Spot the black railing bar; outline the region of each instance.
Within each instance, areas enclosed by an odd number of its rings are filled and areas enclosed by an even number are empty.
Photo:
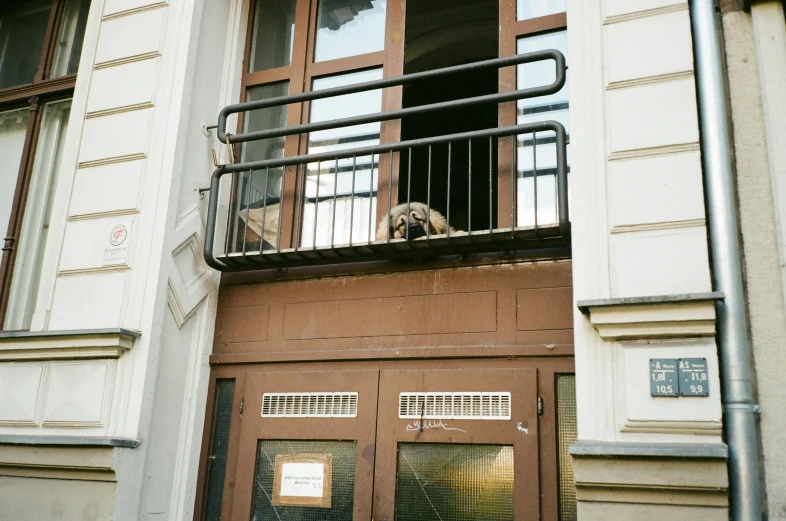
[[[389,163],[388,186],[388,209],[387,218],[388,222],[387,231],[387,242],[389,245],[391,238],[390,214],[392,207],[392,195],[393,173],[393,153],[392,149],[389,153]]]
[[[317,131],[348,127],[363,124],[380,122],[405,118],[411,116],[446,110],[464,108],[477,105],[507,102],[525,98],[543,96],[551,94],[553,89],[549,87],[538,87],[491,94],[436,103],[344,118],[251,132],[240,134],[234,134],[230,136],[230,143],[236,143],[260,140],[286,136],[305,134]]]
[[[230,206],[231,208],[227,215],[227,224],[225,238],[224,252],[229,252],[229,246],[232,242],[232,235],[235,235],[236,227],[237,215],[234,211],[236,205],[239,212],[240,205],[240,201],[234,201],[235,197],[232,197]],[[234,194],[237,184],[237,180],[240,178],[239,173],[235,173],[232,177],[231,182],[232,193]],[[212,200],[212,191],[211,187],[211,200]],[[211,186],[212,188],[212,180],[211,182]],[[236,244],[236,237],[235,242]]]
[[[265,196],[263,208],[263,213],[261,226],[260,247],[261,252],[264,247],[264,241],[265,243],[264,235],[266,222],[267,204],[267,197],[269,182],[269,176],[270,170],[269,166],[266,170],[265,177],[264,190]]]
[[[246,185],[245,195],[246,203],[246,215],[243,239],[242,250],[243,255],[245,255],[247,246],[246,244],[248,232],[248,225],[250,218],[249,211],[250,195],[251,179],[252,175],[249,170]],[[262,237],[260,237],[260,241],[264,241]]]
[[[431,222],[430,218],[431,196],[431,180],[432,158],[432,148],[430,145],[428,148],[428,156],[427,179],[427,201],[426,206],[427,210],[426,221],[426,240],[430,245],[430,236]]]
[[[451,204],[450,206],[451,184],[451,172],[452,150],[452,143],[450,140],[448,143],[447,180],[446,203],[446,234],[449,241],[450,239],[450,212]]]
[[[284,204],[280,201],[279,201],[277,234],[276,241],[276,252],[280,254],[281,246],[281,234],[283,218],[283,212]],[[281,199],[285,193],[286,179],[287,175],[286,169],[282,169],[281,185],[279,198]],[[266,195],[266,202],[267,200],[267,193]]]
[[[358,156],[353,156],[352,173],[352,180],[351,187],[352,191],[350,205],[350,215],[349,238],[349,244],[352,248],[353,237],[353,233],[354,205],[355,187],[356,173],[356,157]],[[372,180],[373,178],[373,170],[372,172]],[[338,172],[336,172],[336,176],[338,176]]]
[[[411,211],[411,185],[412,163],[412,149],[410,146],[408,149],[408,158],[407,181],[407,206],[405,232],[405,237],[408,243],[409,241],[409,227]]]
[[[331,229],[331,236],[330,245],[332,249],[334,247],[335,233],[335,220],[337,208],[337,198],[338,172],[338,159],[336,159],[335,162],[334,184],[333,197],[333,207]]]
[[[372,192],[374,189],[373,176],[374,174],[373,167],[370,173],[369,186],[369,218],[368,243],[372,242],[371,239],[373,231],[374,225],[372,214],[373,207],[372,200]],[[372,166],[374,162],[374,154],[372,155]]]
[[[414,82],[452,74],[491,68],[498,68],[547,60],[555,61],[556,72],[555,81],[552,86],[560,85],[553,93],[558,92],[564,84],[567,69],[564,56],[561,52],[552,49],[501,58],[498,58],[416,73],[402,75],[394,77],[310,92],[255,101],[239,103],[226,106],[219,114],[217,133],[218,141],[226,142],[226,125],[228,116],[235,113],[291,104],[402,85]],[[230,135],[230,143],[236,143],[235,138],[239,135]]]
[[[224,165],[217,170],[224,174],[251,169],[260,169],[294,165],[304,163],[312,163],[331,160],[348,158],[354,155],[361,156],[397,151],[411,147],[418,147],[448,143],[455,141],[463,141],[474,138],[487,137],[502,137],[514,134],[548,131],[556,131],[560,128],[564,128],[561,123],[554,121],[545,121],[504,127],[488,129],[416,139],[394,143],[376,145],[365,147],[326,152],[317,154],[295,156],[228,165]]]
[[[317,223],[318,219],[318,207],[319,207],[318,203],[314,205],[314,224],[313,237],[312,250],[316,250]],[[317,161],[317,166],[316,194],[317,201],[319,198],[319,194],[321,167],[321,161]]]
[[[468,202],[467,225],[467,233],[471,243],[472,241],[472,222],[471,224],[472,216],[472,166],[472,142],[471,138],[468,142]]]
[[[559,210],[558,217],[560,233],[566,238],[570,232],[568,202],[567,158],[566,141],[566,133],[565,128],[561,125],[556,126],[557,140],[557,202]]]
[[[489,230],[493,229],[493,147],[493,137],[490,136],[489,139]],[[496,241],[496,238],[492,233],[491,238]]]
[[[513,239],[515,235],[515,230],[517,222],[516,202],[517,198],[517,166],[515,163],[515,154],[517,143],[517,134],[510,135],[510,146],[511,150],[510,159],[511,185],[510,183],[511,199],[511,238]]]
[[[304,200],[305,196],[306,180],[306,165],[301,163],[301,164],[296,165],[296,185],[295,190],[298,201],[295,209],[294,248],[295,252],[297,252],[302,239],[303,227],[305,220],[304,214],[305,208]]]
[[[534,197],[533,201],[534,211],[534,224],[536,235],[538,235],[538,201],[537,178],[537,146],[532,146],[533,160],[533,183]],[[536,132],[533,132],[533,143],[537,143]],[[555,186],[555,188],[555,194],[557,191]]]

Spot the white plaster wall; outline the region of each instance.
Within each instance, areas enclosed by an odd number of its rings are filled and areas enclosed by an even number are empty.
[[[569,52],[574,57],[570,70],[574,297],[579,300],[711,292],[690,24],[688,2],[669,0],[568,0]],[[715,341],[649,340],[640,344],[604,342],[583,314],[574,312],[577,378],[577,401],[580,439],[613,441],[698,442],[720,441],[720,395]],[[642,366],[649,358],[672,357],[708,357],[712,383],[710,397],[692,402],[683,398],[667,401],[650,396],[648,380],[642,378]]]

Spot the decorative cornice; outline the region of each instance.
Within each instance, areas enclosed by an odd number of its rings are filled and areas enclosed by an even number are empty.
[[[106,116],[122,113],[154,108],[154,104],[150,102],[146,102],[137,104],[108,109],[86,113],[85,119],[91,119]]]
[[[680,144],[646,148],[626,150],[611,153],[607,157],[607,161],[615,161],[635,159],[649,157],[671,155],[689,152],[700,151],[700,146],[699,142],[693,142]]]
[[[576,305],[582,313],[588,316],[592,325],[605,340],[618,340],[707,336],[715,336],[715,301],[725,298],[721,292],[708,293],[652,296],[578,301]]]
[[[619,225],[613,226],[610,230],[610,234],[619,234],[640,232],[675,229],[702,227],[706,225],[706,221],[703,219],[696,219],[677,221],[623,225]]]
[[[13,445],[65,446],[100,447],[106,446],[111,447],[134,448],[140,446],[140,441],[134,439],[114,437],[90,436],[71,436],[63,435],[59,436],[47,435],[31,435],[27,436],[23,435],[16,435],[0,434],[0,445],[6,444]]]
[[[8,331],[0,332],[0,361],[71,359],[117,358],[124,352],[131,349],[136,338],[140,336],[139,332],[129,330],[121,328],[63,331]]]
[[[656,16],[669,13],[683,11],[689,9],[687,2],[682,2],[682,3],[661,7],[619,15],[610,16],[605,18],[604,25],[609,25],[617,23],[640,19]]]
[[[147,158],[146,154],[141,153],[124,156],[120,156],[92,161],[80,162],[77,166],[78,169],[88,168],[132,161],[142,160]]]
[[[102,21],[103,22],[136,14],[168,7],[168,2],[159,2],[152,4],[143,6],[117,12],[107,15],[103,16]]]
[[[608,83],[605,90],[615,90],[629,88],[646,85],[664,83],[686,79],[693,79],[693,71],[691,70],[666,74],[613,82]]]
[[[140,61],[157,58],[161,56],[160,52],[156,51],[141,54],[98,63],[94,64],[94,70],[98,70]]]
[[[569,451],[571,455],[585,457],[610,457],[685,458],[720,459],[724,460],[728,458],[728,446],[723,443],[659,443],[637,442],[614,442],[579,440],[570,447]]]

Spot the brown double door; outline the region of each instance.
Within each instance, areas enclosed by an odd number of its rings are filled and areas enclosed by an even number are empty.
[[[475,368],[467,369],[367,370],[262,372],[247,374],[243,396],[244,405],[230,503],[224,510],[234,520],[338,520],[345,521],[442,520],[540,520],[537,373],[535,368]],[[315,468],[296,465],[318,462],[327,469],[317,492],[300,489],[293,469]]]

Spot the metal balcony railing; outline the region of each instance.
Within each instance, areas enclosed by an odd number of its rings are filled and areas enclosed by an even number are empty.
[[[207,264],[220,271],[243,271],[376,260],[423,258],[433,256],[541,249],[569,245],[567,134],[559,121],[544,121],[367,146],[336,150],[219,166],[212,174],[204,252]],[[231,105],[220,111],[217,137],[228,144],[270,142],[275,138],[393,120],[424,114],[439,114],[480,104],[501,103],[556,94],[566,83],[565,57],[554,49],[317,91]],[[386,88],[481,69],[506,67],[551,60],[555,66],[554,82],[543,86],[307,124],[230,134],[225,131],[230,115]],[[231,189],[220,194],[222,179],[231,178]],[[271,172],[286,170],[297,174],[272,177]],[[344,142],[368,141],[362,135]],[[282,194],[292,194],[287,209]],[[382,212],[377,207],[378,195],[383,197]],[[226,220],[219,218],[220,209],[227,209]],[[279,183],[272,196],[268,186]]]

